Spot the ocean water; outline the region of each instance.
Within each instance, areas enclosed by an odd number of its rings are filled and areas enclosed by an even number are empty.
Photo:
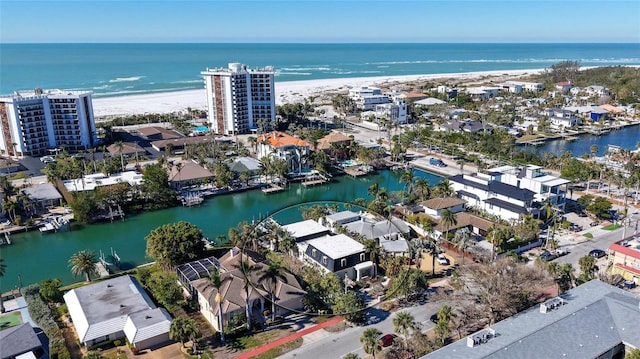
[[[252,68],[274,66],[276,70],[276,81],[288,81],[333,78],[409,75],[545,68],[562,60],[579,60],[583,66],[640,65],[640,46],[636,44],[0,44],[0,94],[9,94],[16,90],[32,89],[37,87],[95,91],[96,97],[172,91],[203,88],[200,72],[208,68],[226,67],[229,62],[241,62]]]

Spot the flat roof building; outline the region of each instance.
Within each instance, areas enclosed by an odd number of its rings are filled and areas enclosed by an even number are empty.
[[[35,89],[34,91],[16,91],[13,95],[0,96],[0,150],[11,156],[32,156],[44,154],[47,150],[63,146],[69,151],[79,151],[91,147],[94,143],[94,136],[96,129],[92,104],[92,92]]]
[[[274,79],[275,71],[273,67],[267,67],[260,69],[249,69],[246,65],[238,63],[229,63],[228,68],[207,69],[201,73],[205,81],[208,116],[210,127],[216,134],[237,134],[246,133],[258,127],[258,121],[264,121],[268,123],[275,120],[275,92]]]

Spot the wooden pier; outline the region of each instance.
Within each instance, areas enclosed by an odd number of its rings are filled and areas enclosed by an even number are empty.
[[[344,168],[345,173],[353,177],[358,177],[366,175],[373,171],[368,168],[364,166],[351,166],[353,167],[348,167]]]
[[[323,184],[329,182],[329,179],[323,175],[319,173],[307,177],[302,183],[303,186],[308,187]]]
[[[261,189],[263,193],[268,194],[274,193],[281,192],[285,190],[285,188],[275,184],[270,184],[270,185]]]
[[[204,201],[204,197],[200,195],[189,195],[187,196],[182,198],[181,201],[184,207],[185,206],[190,207],[190,206],[199,205]]]

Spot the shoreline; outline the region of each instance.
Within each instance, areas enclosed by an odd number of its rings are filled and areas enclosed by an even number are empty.
[[[293,81],[275,82],[276,105],[299,102],[306,98],[330,92],[346,91],[350,88],[365,86],[391,87],[417,81],[431,81],[437,79],[455,80],[460,82],[489,81],[500,82],[522,77],[541,73],[545,69],[526,69],[524,70],[501,70],[454,73],[421,74],[417,75],[383,76],[321,79]],[[205,89],[198,89],[118,96],[93,98],[93,104],[94,116],[98,119],[130,115],[159,114],[183,111],[189,108],[205,110],[206,104]]]

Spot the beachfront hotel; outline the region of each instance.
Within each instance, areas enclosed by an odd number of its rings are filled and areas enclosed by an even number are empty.
[[[238,134],[247,133],[257,128],[260,120],[269,123],[275,119],[275,110],[274,71],[273,67],[266,67],[262,69],[248,69],[246,65],[238,63],[230,63],[228,68],[211,69],[201,72],[205,81],[209,122],[212,130],[218,134]]]
[[[36,156],[46,153],[48,149],[64,147],[71,151],[79,151],[91,147],[93,143],[93,135],[96,131],[92,102],[92,92],[35,89],[31,91],[16,91],[13,95],[0,96],[0,150],[3,154],[11,156]]]

